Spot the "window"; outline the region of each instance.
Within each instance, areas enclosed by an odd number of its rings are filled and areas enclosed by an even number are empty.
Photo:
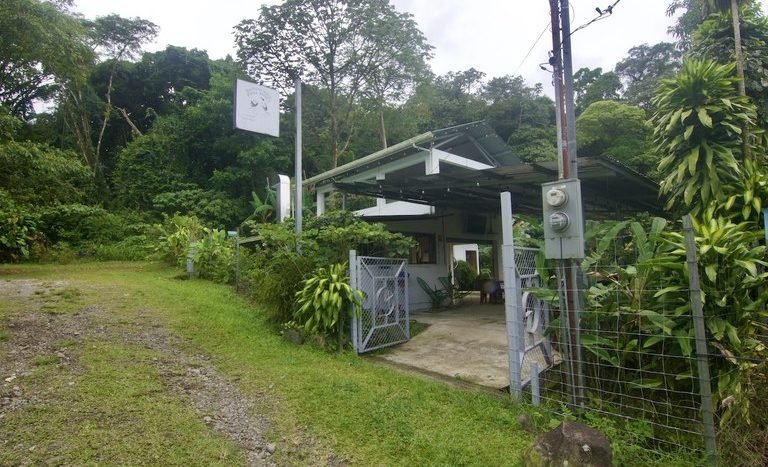
[[[416,245],[411,248],[409,256],[409,264],[437,264],[437,251],[435,238],[435,234],[407,233],[403,233],[403,235],[409,236],[416,241]]]

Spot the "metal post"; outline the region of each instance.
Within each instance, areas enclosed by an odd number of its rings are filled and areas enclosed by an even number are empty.
[[[569,4],[568,0],[560,0],[560,16],[562,31],[562,62],[564,93],[562,97],[565,111],[565,119],[566,133],[565,135],[569,166],[569,178],[578,178],[577,150],[575,128],[575,111],[573,81],[573,73],[571,47],[571,36],[569,10]]]
[[[564,142],[567,131],[565,127],[566,119],[566,115],[563,96],[564,92],[562,66],[562,51],[559,8],[558,4],[558,0],[550,0],[551,25],[553,46],[550,64],[553,68],[553,84],[555,93],[557,142],[558,156],[558,173],[560,179],[569,178],[568,153],[568,149]]]
[[[683,218],[683,225],[690,292],[691,305],[695,336],[695,341],[702,410],[702,417],[704,425],[704,440],[708,463],[711,467],[717,465],[716,439],[713,414],[713,406],[711,390],[711,381],[707,353],[707,347],[699,278],[696,244],[690,216],[686,214]]]
[[[538,364],[536,361],[532,361],[530,365],[530,383],[532,398],[532,405],[536,406],[540,406],[540,396],[539,373]]]
[[[296,185],[295,190],[295,231],[298,237],[302,231],[302,213],[303,209],[302,190],[302,114],[301,91],[301,78],[295,79],[295,95],[296,117],[296,130],[295,153],[295,181]],[[297,249],[299,248],[297,241]]]
[[[510,380],[510,393],[514,399],[522,399],[521,351],[523,351],[521,335],[522,321],[521,316],[522,312],[520,292],[518,287],[515,261],[511,194],[507,192],[502,192],[501,199],[503,242],[502,250],[503,272],[505,295],[505,312],[508,347],[508,361]]]
[[[350,285],[354,290],[359,290],[357,264],[357,257],[356,250],[350,250],[349,253],[349,264],[348,262]],[[353,312],[352,314],[350,334],[351,340],[355,353],[360,353],[358,334],[358,318],[357,313]]]

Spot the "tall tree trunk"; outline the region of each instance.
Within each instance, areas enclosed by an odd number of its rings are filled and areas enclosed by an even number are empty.
[[[379,110],[380,122],[380,136],[383,150],[384,149],[388,148],[386,130],[384,118],[384,113],[383,108]]]
[[[740,96],[746,96],[744,66],[744,61],[740,28],[740,14],[737,0],[731,0],[731,9],[734,33],[735,52],[735,56],[737,75],[740,80],[738,86]]]
[[[738,91],[740,96],[745,97],[746,93],[744,66],[744,60],[742,46],[740,27],[740,14],[737,0],[731,0],[731,8],[734,36],[734,47],[737,77],[739,78],[738,85]],[[750,139],[751,137],[749,128],[745,126],[742,130],[742,157],[746,160],[751,159]]]

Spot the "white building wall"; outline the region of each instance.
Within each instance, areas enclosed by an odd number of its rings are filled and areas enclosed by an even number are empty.
[[[467,224],[466,213],[455,211],[438,211],[438,216],[430,218],[383,221],[389,231],[404,233],[418,233],[435,235],[437,256],[435,264],[408,264],[409,272],[408,282],[410,306],[413,311],[425,310],[431,308],[431,300],[418,284],[416,277],[420,277],[433,287],[442,288],[438,278],[442,276],[450,276],[450,267],[448,263],[450,256],[449,243],[492,243],[497,257],[495,261],[495,273],[499,278],[501,274],[501,226],[500,215],[487,214],[489,227],[486,234],[466,233]]]

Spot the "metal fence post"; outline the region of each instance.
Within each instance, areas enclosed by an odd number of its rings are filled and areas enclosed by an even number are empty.
[[[510,394],[517,400],[522,398],[521,352],[523,348],[521,336],[523,322],[522,317],[521,297],[517,280],[517,275],[515,261],[511,194],[507,192],[502,192],[501,198],[503,241],[502,251],[503,255],[503,274],[505,293],[505,310],[508,345],[508,360],[510,379]]]
[[[357,257],[356,250],[350,250],[349,253],[349,264],[348,262],[350,285],[354,290],[359,290],[357,264]],[[351,322],[350,335],[351,340],[355,353],[359,353],[358,324],[358,317],[352,305],[353,309]]]
[[[713,466],[717,465],[716,439],[713,415],[713,406],[711,390],[711,382],[708,363],[705,327],[699,277],[696,244],[690,216],[686,215],[682,218],[685,243],[687,268],[689,273],[689,281],[692,315],[694,325],[698,372],[702,410],[702,417],[704,425],[704,439],[708,465]]]

